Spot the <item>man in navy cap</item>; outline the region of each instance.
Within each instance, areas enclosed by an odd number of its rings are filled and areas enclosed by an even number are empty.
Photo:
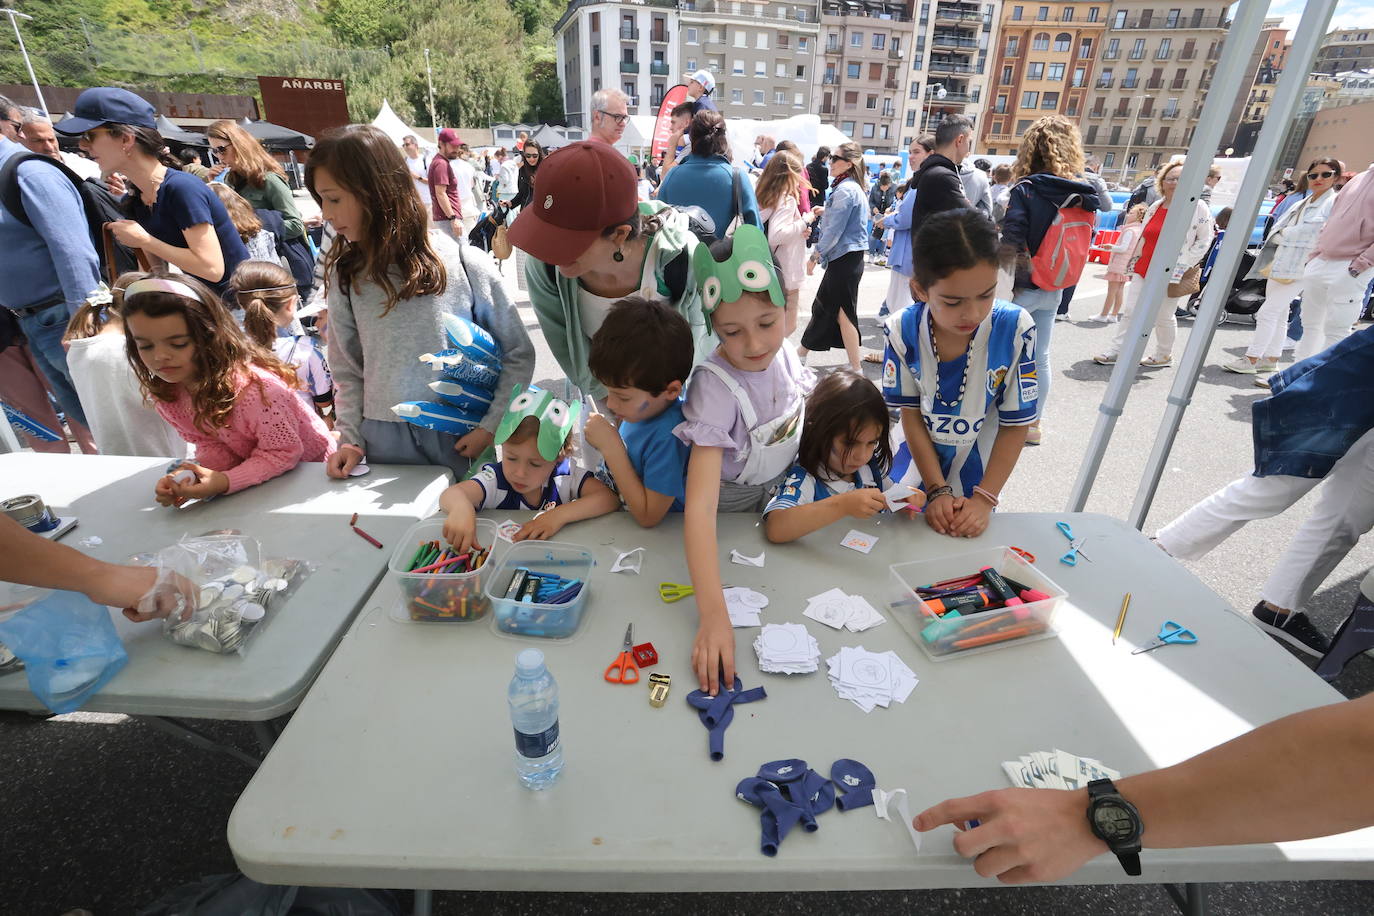
[[[0,174],[14,173],[21,213],[0,204],[0,270],[6,281],[0,284],[0,306],[10,309],[27,339],[30,351],[68,417],[84,424],[86,419],[72,382],[61,340],[70,317],[100,283],[99,265],[81,197],[71,179],[47,158],[30,153],[7,135],[0,138]],[[0,115],[8,117],[15,107],[10,100],[0,95]],[[15,156],[26,157],[16,166],[5,166]]]

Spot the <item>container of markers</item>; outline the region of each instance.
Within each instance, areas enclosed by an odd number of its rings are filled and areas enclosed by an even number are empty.
[[[494,610],[494,625],[498,633],[514,636],[547,639],[567,639],[577,631],[585,615],[590,578],[595,561],[591,552],[580,546],[548,541],[526,541],[512,545],[503,555],[500,562],[486,580],[486,596]]]
[[[483,588],[489,572],[496,567],[491,555],[499,543],[495,522],[481,518],[476,519],[476,549],[462,555],[446,543],[443,537],[444,518],[440,516],[417,523],[401,537],[389,561],[389,571],[401,588],[407,618],[414,621],[452,623],[472,623],[486,618],[490,610],[490,603]]]
[[[1007,546],[990,548],[891,565],[888,607],[892,616],[932,660],[942,660],[999,649],[1057,636],[1053,618],[1067,593],[1039,569]]]

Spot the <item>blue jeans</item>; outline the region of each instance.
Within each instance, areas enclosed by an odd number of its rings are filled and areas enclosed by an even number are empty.
[[[1042,417],[1047,404],[1051,378],[1049,355],[1051,337],[1056,313],[1061,301],[1062,290],[1019,289],[1014,292],[1013,301],[1030,313],[1035,322],[1037,334],[1035,359],[1039,387],[1038,396],[1038,415]]]
[[[72,382],[66,359],[66,352],[61,342],[68,324],[69,317],[65,304],[58,304],[35,314],[18,318],[19,326],[27,339],[29,348],[35,362],[52,389],[62,410],[68,417],[86,425],[85,415]]]

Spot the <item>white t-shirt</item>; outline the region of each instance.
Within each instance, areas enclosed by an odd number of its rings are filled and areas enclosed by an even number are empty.
[[[74,387],[84,409],[89,429],[101,454],[130,456],[184,458],[188,453],[188,445],[143,397],[141,388],[129,364],[123,334],[108,333],[71,341],[67,361]]]
[[[427,179],[428,173],[426,158],[422,155],[414,158],[404,157],[408,169],[415,177]],[[427,208],[431,205],[432,200],[430,190],[427,183],[414,182],[416,189]]]
[[[450,162],[459,196],[461,212],[465,217],[476,218],[480,209],[477,203],[474,188],[476,177],[476,172],[470,162],[460,157],[450,160]]]
[[[582,333],[589,339],[593,337],[602,325],[609,311],[621,297],[604,297],[593,294],[584,288],[578,287],[578,304],[581,322]]]

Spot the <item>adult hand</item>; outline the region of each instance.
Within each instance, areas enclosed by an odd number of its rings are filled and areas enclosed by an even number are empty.
[[[959,500],[949,494],[943,494],[928,502],[925,509],[924,514],[929,526],[938,533],[947,535],[951,534],[957,512]]]
[[[111,230],[117,241],[130,248],[145,248],[152,238],[150,234],[138,223],[132,220],[119,220],[106,224]]]
[[[693,647],[692,664],[698,676],[700,689],[715,697],[721,685],[720,676],[722,667],[724,671],[724,683],[727,687],[733,684],[736,675],[734,654],[735,644],[732,626],[727,615],[722,614],[716,619],[702,619]]]
[[[845,512],[850,516],[859,519],[868,519],[887,508],[887,501],[881,490],[874,487],[858,487],[843,495]]]
[[[478,427],[459,438],[454,444],[454,451],[461,455],[470,459],[475,459],[482,455],[494,442],[494,434],[486,429]]]
[[[947,800],[917,815],[912,821],[917,830],[927,831],[948,823],[961,829],[953,843],[958,854],[973,859],[976,872],[984,877],[996,877],[1004,883],[1052,882],[1071,874],[1089,860],[1108,850],[1106,844],[1091,833],[1086,816],[1088,802],[1086,790],[1070,790],[1007,788],[973,796]],[[980,825],[965,831],[964,823],[976,819]]]
[[[114,171],[103,177],[107,189],[111,194],[117,197],[123,197],[127,192],[127,185],[124,176],[120,173]]]
[[[343,444],[325,461],[325,468],[328,476],[338,479],[346,479],[350,473],[364,459],[364,454],[359,447],[349,444]]]

